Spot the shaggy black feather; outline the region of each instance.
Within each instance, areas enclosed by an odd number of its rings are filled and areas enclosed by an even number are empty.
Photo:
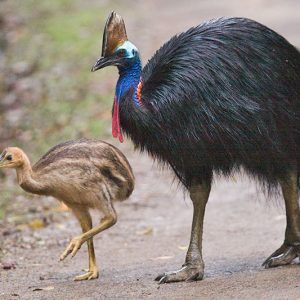
[[[132,100],[134,89],[130,89],[120,100],[120,113],[121,127],[139,149],[148,151],[154,158],[170,165],[181,182],[189,189],[192,180],[210,179],[212,171],[226,176],[242,167],[249,173],[270,189],[277,187],[278,181],[285,176],[295,163],[300,163],[300,52],[282,37],[270,29],[252,20],[241,18],[223,18],[204,23],[174,37],[159,49],[144,68],[141,75],[143,83],[141,92],[143,106],[135,106]]]

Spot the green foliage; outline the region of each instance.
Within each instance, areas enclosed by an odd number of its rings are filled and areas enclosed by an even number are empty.
[[[23,148],[34,163],[42,154],[55,144],[74,138],[87,137],[105,139],[108,135],[110,126],[113,85],[108,85],[110,78],[106,71],[94,73],[89,72],[101,51],[101,32],[107,14],[110,10],[105,1],[87,0],[54,0],[48,1],[32,0],[4,1],[6,12],[20,23],[8,36],[12,38],[4,55],[5,63],[6,77],[10,76],[15,65],[24,61],[33,71],[28,75],[14,77],[13,87],[18,86],[22,87],[8,91],[18,97],[14,106],[15,112],[7,110],[7,114],[20,115],[10,123],[5,119],[8,115],[4,112],[0,117],[7,128],[18,134],[6,141],[4,146],[18,146]],[[13,191],[5,187],[2,179],[0,185],[1,194],[0,205],[0,219],[3,215],[4,203],[13,196]],[[29,91],[22,89],[24,82],[29,85]]]
[[[12,7],[25,21],[15,46],[7,54],[8,62],[12,65],[20,61],[25,61],[29,64],[37,66],[32,76],[36,82],[35,100],[27,99],[23,103],[23,113],[24,117],[18,125],[28,139],[24,142],[18,141],[21,145],[25,144],[25,150],[31,152],[36,156],[54,144],[65,140],[82,136],[90,136],[96,138],[105,138],[106,133],[105,129],[108,125],[109,118],[100,119],[102,112],[110,110],[112,99],[111,90],[93,88],[104,77],[104,73],[91,74],[90,69],[100,52],[101,38],[101,27],[104,23],[108,9],[100,4],[97,6],[94,1],[82,1],[60,0],[44,1],[30,0],[11,2]],[[28,140],[33,143],[28,145]]]

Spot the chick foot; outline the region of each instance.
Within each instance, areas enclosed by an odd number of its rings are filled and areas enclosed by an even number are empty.
[[[86,273],[81,275],[76,276],[74,279],[74,281],[78,281],[87,280],[97,279],[99,275],[99,273],[97,267],[95,267],[91,269]]]
[[[204,272],[204,268],[203,265],[198,265],[184,264],[181,269],[172,272],[168,272],[161,274],[154,279],[160,283],[158,284],[166,283],[184,281],[194,281],[203,279]]]
[[[290,264],[296,257],[300,257],[300,245],[294,246],[288,246],[284,244],[266,259],[262,265],[266,268],[275,267]]]
[[[60,259],[61,261],[65,259],[70,253],[73,258],[79,249],[80,249],[81,245],[85,242],[80,238],[82,237],[76,237],[72,239],[68,246],[65,250],[60,257]]]

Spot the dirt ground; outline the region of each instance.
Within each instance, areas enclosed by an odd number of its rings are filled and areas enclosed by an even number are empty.
[[[136,187],[132,197],[125,202],[116,204],[119,219],[116,225],[95,238],[96,255],[100,269],[100,279],[76,283],[72,279],[87,267],[87,246],[83,246],[74,258],[59,262],[58,258],[70,239],[81,231],[73,216],[67,212],[56,212],[51,199],[35,197],[24,203],[24,210],[44,217],[45,226],[40,229],[16,228],[11,225],[2,229],[1,233],[6,255],[4,260],[8,265],[8,270],[0,270],[0,299],[206,299],[300,299],[300,266],[296,264],[284,267],[265,270],[261,266],[263,260],[282,244],[285,226],[284,210],[280,200],[272,199],[265,201],[264,197],[248,179],[235,176],[230,180],[219,178],[215,180],[205,217],[203,249],[206,266],[204,280],[190,283],[178,283],[159,285],[153,280],[159,273],[176,269],[183,263],[188,244],[192,217],[192,208],[189,198],[172,180],[172,174],[161,170],[146,156],[133,151],[130,141],[126,140],[122,146],[113,141],[127,156],[134,170],[136,178]],[[170,1],[128,1],[128,6],[135,9],[124,9],[123,15],[127,24],[128,36],[138,45],[145,62],[154,50],[173,34],[207,19],[218,16],[246,16],[257,20],[269,26],[282,34],[295,45],[300,47],[299,31],[300,27],[300,2],[295,0],[277,1],[258,0],[246,1]],[[100,217],[95,212],[94,223]],[[123,13],[116,6],[116,11]]]

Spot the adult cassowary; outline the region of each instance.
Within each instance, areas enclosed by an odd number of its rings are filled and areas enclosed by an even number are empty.
[[[298,185],[300,165],[300,52],[282,37],[270,29],[254,21],[243,18],[223,18],[206,22],[172,38],[158,50],[142,70],[138,49],[128,40],[123,19],[113,11],[107,21],[103,37],[102,56],[93,67],[92,71],[111,65],[118,67],[120,77],[117,83],[113,109],[112,134],[122,142],[122,131],[128,135],[139,149],[145,150],[153,157],[171,167],[180,181],[188,189],[194,208],[191,238],[184,265],[178,271],[164,273],[156,278],[162,283],[178,281],[202,279],[204,270],[202,255],[202,238],[204,213],[211,187],[213,173],[227,175],[242,168],[270,191],[274,191],[281,186],[286,208],[287,223],[284,244],[263,263],[267,268],[291,263],[300,253],[300,214],[298,198]]]

